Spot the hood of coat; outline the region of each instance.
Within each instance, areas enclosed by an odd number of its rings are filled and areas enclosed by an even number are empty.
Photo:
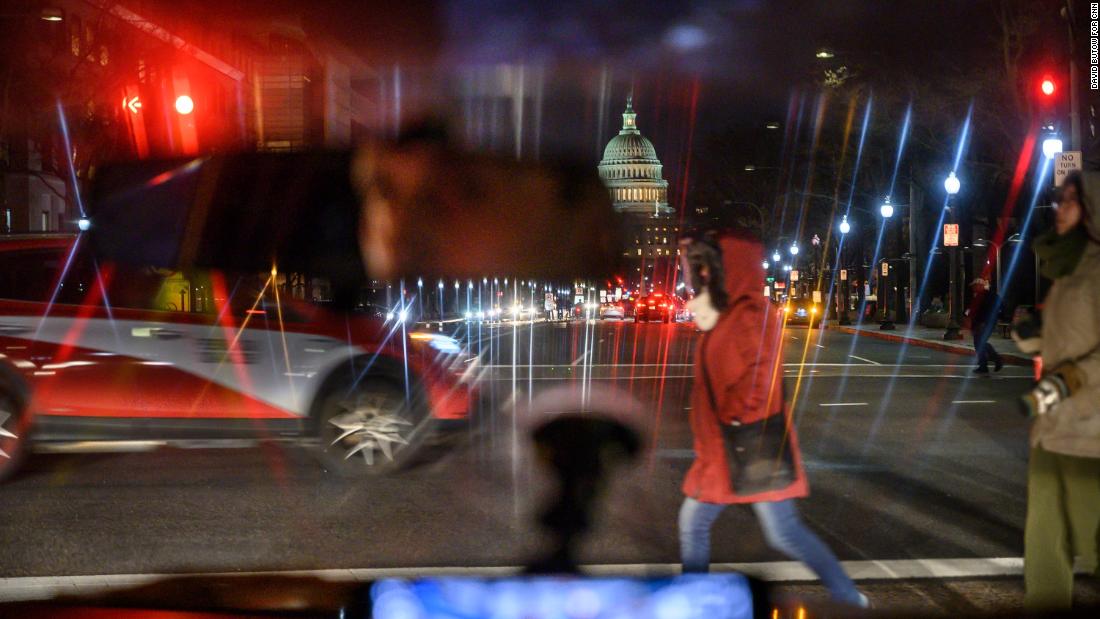
[[[1087,224],[1089,235],[1096,241],[1100,241],[1100,172],[1094,171],[1084,171],[1081,176],[1084,193],[1084,199],[1081,201],[1087,216]]]
[[[763,292],[764,271],[761,262],[763,247],[761,243],[751,239],[726,234],[719,239],[723,265],[725,288],[729,296],[729,307],[735,307],[747,302],[764,305],[765,298]]]

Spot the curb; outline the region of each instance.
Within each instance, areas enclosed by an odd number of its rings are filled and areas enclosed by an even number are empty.
[[[969,347],[942,343],[883,332],[836,325],[827,324],[824,328],[842,333],[868,337],[881,340],[907,344],[930,349],[959,354],[974,355],[975,351]],[[1001,353],[1002,360],[1007,365],[1033,367],[1033,362],[1031,358],[1009,353]]]

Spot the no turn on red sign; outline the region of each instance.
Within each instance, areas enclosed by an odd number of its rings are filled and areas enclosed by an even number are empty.
[[[1054,171],[1054,183],[1056,187],[1060,187],[1064,182],[1069,173],[1082,170],[1082,151],[1065,151],[1058,154],[1054,161],[1055,166]]]
[[[955,247],[959,245],[959,224],[944,224],[943,235],[945,247]]]

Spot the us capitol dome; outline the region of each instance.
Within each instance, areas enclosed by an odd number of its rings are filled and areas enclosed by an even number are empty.
[[[623,125],[618,135],[611,139],[605,148],[603,158],[598,167],[600,177],[609,191],[616,211],[621,212],[659,217],[674,212],[667,202],[668,182],[662,178],[662,165],[651,142],[641,134],[637,126],[635,113],[632,106],[632,96],[628,96],[623,118]]]

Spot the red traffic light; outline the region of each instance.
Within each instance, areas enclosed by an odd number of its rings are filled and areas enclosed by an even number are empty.
[[[1045,76],[1040,83],[1040,90],[1043,95],[1047,97],[1053,96],[1057,88],[1054,80],[1049,76]]]
[[[178,113],[182,115],[189,115],[194,109],[194,103],[191,97],[187,95],[180,95],[175,102],[175,108]]]

